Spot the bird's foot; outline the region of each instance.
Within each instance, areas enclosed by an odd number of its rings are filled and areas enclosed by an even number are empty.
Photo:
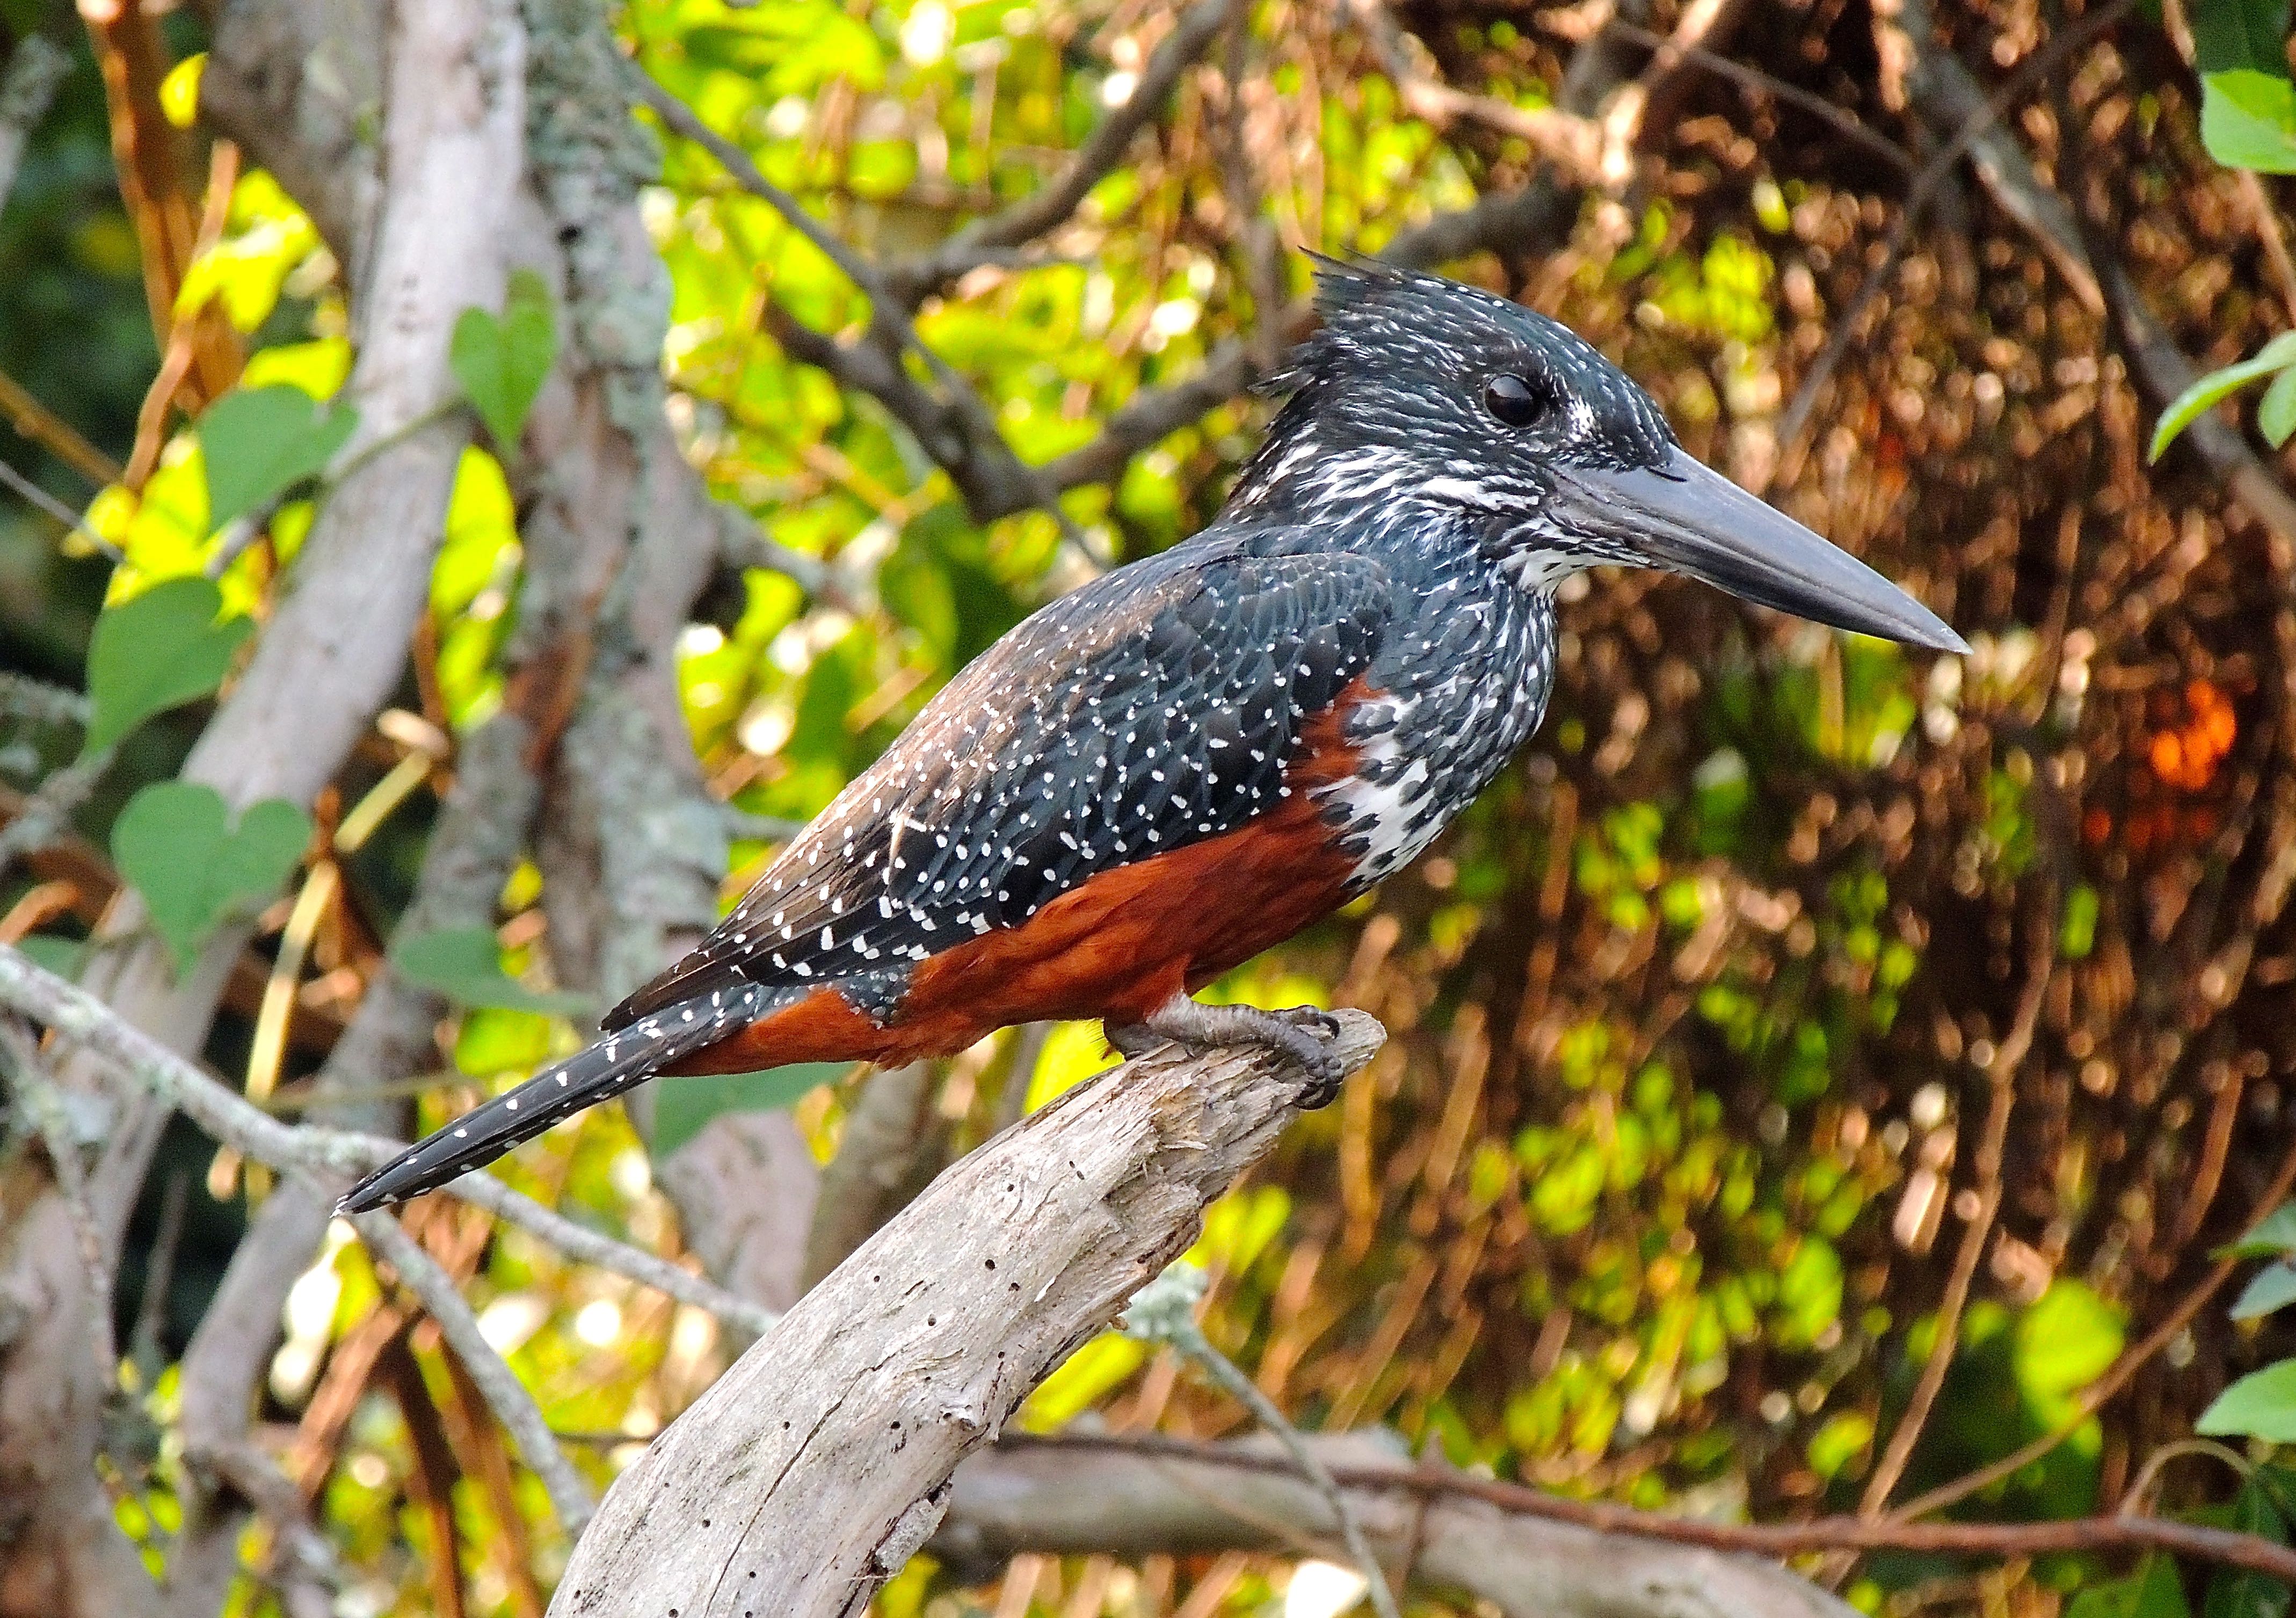
[[[1105,1032],[1111,1046],[1128,1058],[1139,1056],[1162,1040],[1196,1048],[1243,1044],[1262,1046],[1292,1059],[1308,1077],[1295,1102],[1303,1110],[1319,1109],[1334,1100],[1349,1071],[1331,1043],[1341,1029],[1337,1018],[1312,1006],[1271,1011],[1244,1005],[1210,1005],[1178,994],[1136,1025],[1110,1025]]]

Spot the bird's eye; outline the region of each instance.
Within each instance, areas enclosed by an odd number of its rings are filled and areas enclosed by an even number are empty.
[[[1501,423],[1513,428],[1528,428],[1537,424],[1554,403],[1550,391],[1541,385],[1517,373],[1501,373],[1491,378],[1486,384],[1483,397],[1486,407]]]

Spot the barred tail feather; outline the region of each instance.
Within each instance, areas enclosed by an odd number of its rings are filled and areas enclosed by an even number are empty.
[[[796,997],[796,992],[745,985],[664,1008],[606,1036],[504,1095],[473,1108],[357,1183],[338,1203],[338,1214],[363,1213],[422,1195],[484,1165],[564,1119],[644,1083],[666,1065],[716,1043],[770,1012],[777,1001]]]

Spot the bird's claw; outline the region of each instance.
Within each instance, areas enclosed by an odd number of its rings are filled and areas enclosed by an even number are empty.
[[[1165,1039],[1193,1048],[1230,1044],[1255,1044],[1278,1052],[1306,1072],[1307,1079],[1294,1102],[1303,1110],[1319,1109],[1335,1099],[1349,1070],[1332,1045],[1341,1026],[1334,1016],[1314,1007],[1297,1007],[1274,1011],[1237,1005],[1208,1006],[1190,999],[1175,999],[1140,1024],[1108,1026],[1105,1032],[1111,1047],[1128,1058],[1140,1056]]]

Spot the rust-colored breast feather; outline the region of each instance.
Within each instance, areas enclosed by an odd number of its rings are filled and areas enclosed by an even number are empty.
[[[1329,913],[1342,899],[1355,865],[1315,801],[1315,790],[1351,774],[1357,760],[1343,734],[1346,713],[1375,693],[1359,678],[1303,728],[1301,748],[1283,776],[1291,794],[1270,811],[1225,834],[1103,871],[1044,907],[1021,925],[974,937],[917,963],[896,1017],[882,1028],[829,986],[660,1071],[679,1075],[743,1072],[801,1061],[865,1060],[887,1065],[960,1051],[1001,1026],[1042,1019],[1138,1020],[1174,994],[1201,986]]]

